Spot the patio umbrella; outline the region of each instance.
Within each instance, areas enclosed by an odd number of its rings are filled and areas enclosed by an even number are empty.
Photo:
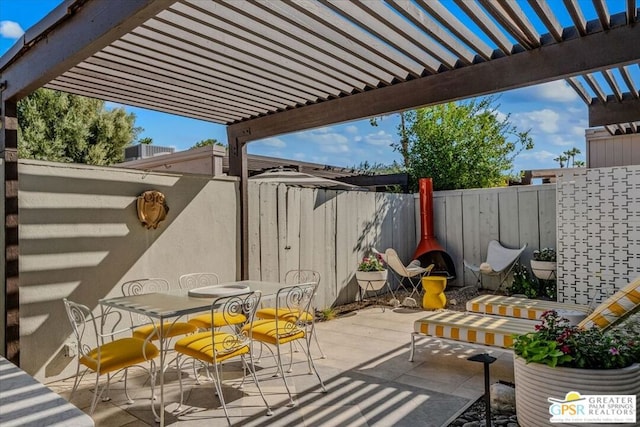
[[[278,170],[267,171],[249,178],[250,180],[263,182],[282,183],[289,186],[293,186],[309,188],[324,188],[338,190],[350,190],[367,191],[367,189],[350,184],[325,178],[315,176],[305,173],[289,170]]]

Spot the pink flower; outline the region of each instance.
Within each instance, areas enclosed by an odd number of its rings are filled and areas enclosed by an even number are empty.
[[[561,347],[561,351],[566,354],[569,354],[571,351],[570,347],[568,345],[564,345]]]
[[[609,352],[610,354],[616,356],[614,355],[619,355],[620,353],[618,349],[614,347],[613,347],[609,349]]]

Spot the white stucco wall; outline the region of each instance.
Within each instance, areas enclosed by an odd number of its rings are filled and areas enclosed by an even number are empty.
[[[62,301],[64,297],[97,308],[99,298],[120,295],[120,282],[145,277],[162,277],[173,280],[175,287],[180,274],[196,271],[216,271],[222,280],[236,280],[238,218],[237,199],[238,186],[235,178],[217,178],[189,175],[184,176],[113,168],[31,161],[21,161],[19,166],[20,248],[21,367],[40,380],[48,381],[69,374],[76,363],[63,355],[62,347],[71,332]],[[169,211],[167,217],[156,230],[143,227],[137,218],[136,201],[138,194],[151,189],[165,193]]]

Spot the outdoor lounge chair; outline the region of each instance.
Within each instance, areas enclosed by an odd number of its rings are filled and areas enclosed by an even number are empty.
[[[415,339],[421,335],[470,343],[507,348],[511,348],[513,344],[513,334],[522,334],[534,331],[538,321],[501,316],[449,311],[432,312],[414,322],[414,330],[411,335],[411,345],[409,361],[413,361],[415,349]],[[580,328],[598,327],[602,329],[606,329],[617,324],[630,315],[640,310],[640,276],[626,286],[609,297],[576,326]]]
[[[528,244],[518,249],[512,249],[504,247],[496,240],[491,240],[488,245],[486,261],[477,266],[464,260],[464,266],[473,273],[477,280],[477,284],[481,290],[483,287],[483,275],[496,276],[500,279],[498,289],[501,287],[506,280]]]

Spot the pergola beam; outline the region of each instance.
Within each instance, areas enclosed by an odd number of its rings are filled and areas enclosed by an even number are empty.
[[[589,114],[589,127],[604,126],[614,124],[640,121],[640,99],[634,98],[628,93],[625,93],[621,102],[611,102],[603,103],[596,99],[594,99],[588,108]]]
[[[378,89],[274,114],[230,125],[227,133],[244,141],[249,141],[297,131],[430,105],[537,84],[636,62],[640,54],[640,26],[624,26],[559,43],[520,53],[467,67],[460,68]]]
[[[126,1],[87,2],[77,9],[69,12],[78,15],[73,19],[69,19],[56,25],[55,29],[39,40],[30,41],[23,37],[24,53],[16,57],[11,57],[15,62],[7,64],[0,64],[1,80],[7,82],[3,99],[20,99],[26,96],[129,32],[171,5],[176,0],[128,0]],[[64,3],[52,12],[49,16],[60,16],[60,8],[65,8],[69,3]]]

